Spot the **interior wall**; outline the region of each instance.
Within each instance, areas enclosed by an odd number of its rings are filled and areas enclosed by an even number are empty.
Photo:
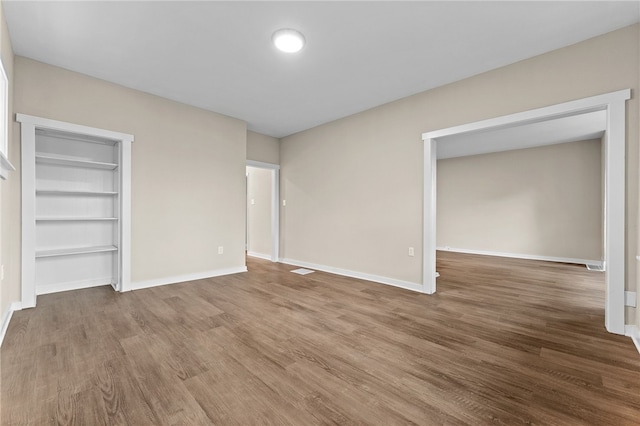
[[[280,140],[276,138],[255,132],[251,131],[247,131],[247,160],[257,161],[274,164],[280,164]]]
[[[633,98],[627,102],[627,182],[626,235],[634,236],[627,239],[626,280],[628,290],[635,291],[638,217],[638,151],[639,25],[633,25],[595,38],[347,117],[282,139],[281,144],[281,197],[287,201],[281,227],[283,257],[301,261],[417,283],[421,283],[422,267],[422,204],[423,152],[422,133],[624,89],[631,88]],[[415,247],[415,257],[408,256],[408,247]],[[633,313],[627,311],[628,321]]]
[[[628,323],[632,324],[635,322],[638,328],[638,333],[640,333],[640,273],[636,275],[636,299],[637,301],[635,309],[627,308],[627,315],[629,319]],[[640,249],[640,225],[636,229],[636,235],[637,249]],[[637,36],[638,44],[637,42],[638,56],[640,61],[640,31],[638,31]],[[636,116],[640,122],[640,109],[636,112]],[[636,268],[640,261],[640,257],[636,257]],[[638,87],[640,87],[640,71],[638,74]],[[640,256],[639,252],[634,253],[638,256]],[[638,203],[640,203],[640,199],[639,197]],[[635,154],[640,154],[639,152]],[[639,143],[640,146],[640,140]]]
[[[601,141],[599,139],[479,155],[439,160],[437,166],[437,245],[439,249],[465,250],[592,261],[599,262],[603,259],[603,208],[601,166]]]
[[[272,254],[272,181],[273,170],[253,167],[247,167],[248,205],[247,210],[248,254],[260,257],[271,258]]]
[[[4,265],[4,279],[0,283],[0,327],[9,310],[11,303],[19,301],[21,297],[20,288],[20,268],[15,266],[20,263],[20,248],[16,247],[14,242],[17,235],[19,239],[19,228],[14,225],[19,222],[20,187],[19,176],[19,149],[12,143],[16,130],[13,121],[14,59],[14,55],[1,3],[0,4],[0,53],[2,61],[8,80],[8,136],[9,140],[8,155],[9,160],[17,170],[9,173],[8,180],[0,180],[0,264]]]
[[[15,62],[15,112],[133,134],[135,138],[132,148],[132,283],[178,279],[190,274],[206,274],[244,267],[246,137],[246,124],[242,121],[130,89],[87,76],[17,56]],[[10,244],[19,247],[20,241],[15,234]],[[21,224],[18,219],[9,225],[18,230]],[[14,138],[14,152],[18,151],[18,134]],[[218,254],[218,246],[223,246],[224,254]]]

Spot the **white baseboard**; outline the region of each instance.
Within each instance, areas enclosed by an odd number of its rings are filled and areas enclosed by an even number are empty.
[[[524,254],[520,254],[496,252],[482,250],[466,249],[454,248],[444,246],[446,247],[436,247],[436,250],[469,254],[473,254],[491,256],[513,258],[531,260],[537,260],[554,262],[567,263],[581,264],[588,265],[586,264],[603,266],[603,260],[594,260],[545,256]]]
[[[640,353],[640,330],[637,326],[633,325],[625,325],[625,335],[631,338],[635,345],[639,353]]]
[[[14,312],[22,309],[21,302],[14,302],[9,305],[7,310],[2,317],[2,327],[0,330],[0,347],[1,347],[9,325],[11,319]]]
[[[229,268],[182,275],[142,281],[132,282],[130,286],[125,291],[142,289],[165,285],[173,284],[191,281],[238,273],[247,272],[247,266],[243,266],[241,267]]]
[[[267,260],[271,261],[271,255],[269,255],[261,253],[251,251],[247,251],[247,255],[249,256]]]
[[[630,307],[636,307],[637,301],[637,292],[625,291],[625,306]]]
[[[307,268],[349,277],[365,280],[397,287],[421,293],[423,292],[423,286],[420,284],[369,274],[317,264],[291,259],[280,259],[280,262],[285,264]]]
[[[54,293],[88,288],[106,285],[111,285],[111,276],[102,278],[89,280],[85,280],[70,282],[40,286],[36,286],[36,295],[42,295]]]

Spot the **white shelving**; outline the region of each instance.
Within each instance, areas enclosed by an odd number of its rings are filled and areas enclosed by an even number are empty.
[[[75,216],[73,217],[37,217],[35,222],[48,221],[66,221],[71,222],[92,221],[116,221],[119,219],[116,217],[81,217]]]
[[[36,195],[49,195],[72,196],[80,195],[91,196],[114,196],[118,195],[118,192],[110,191],[89,191],[67,190],[40,190],[36,189]]]
[[[69,157],[55,156],[44,154],[36,153],[35,159],[37,164],[49,164],[65,166],[91,168],[111,170],[115,169],[118,165],[116,163],[106,162],[101,162]]]
[[[96,253],[111,252],[119,250],[116,246],[95,246],[93,247],[62,248],[61,249],[45,250],[36,251],[35,257],[38,258],[48,257],[63,256],[68,256],[84,254]]]
[[[98,129],[18,114],[18,121],[22,123],[23,227],[23,303],[24,307],[35,306],[36,295],[108,284],[121,291],[126,290],[129,281],[130,269],[130,159],[132,136]]]

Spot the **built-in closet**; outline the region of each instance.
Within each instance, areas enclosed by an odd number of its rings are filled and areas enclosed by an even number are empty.
[[[35,306],[37,295],[110,284],[117,291],[127,290],[130,274],[130,184],[132,135],[20,114],[16,118],[21,124],[22,167],[22,271],[23,307]]]

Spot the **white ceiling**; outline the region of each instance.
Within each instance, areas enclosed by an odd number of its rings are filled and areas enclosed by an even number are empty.
[[[638,22],[640,15],[638,1],[544,2],[222,2],[88,2],[36,2],[4,1],[3,5],[15,53],[27,57],[244,120],[251,130],[277,137],[281,137],[401,98],[556,49]],[[273,31],[286,27],[296,28],[305,34],[308,44],[300,54],[292,55],[276,51],[270,40]]]
[[[436,139],[437,159],[444,159],[535,147],[563,143],[595,139],[600,139],[605,133],[607,126],[607,110],[601,110],[560,118],[503,128],[484,131],[457,134]]]

